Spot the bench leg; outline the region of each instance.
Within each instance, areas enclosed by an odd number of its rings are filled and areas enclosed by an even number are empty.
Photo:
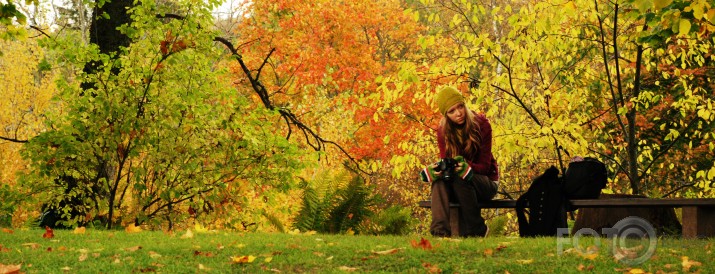
[[[687,206],[682,208],[682,236],[685,238],[700,238],[715,237],[715,207],[707,207]]]
[[[450,217],[449,217],[451,236],[454,237],[458,237],[460,236],[459,231],[459,208],[457,207],[450,207],[449,211]]]

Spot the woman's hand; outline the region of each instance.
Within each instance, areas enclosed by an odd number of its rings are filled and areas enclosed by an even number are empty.
[[[442,172],[440,171],[436,171],[438,167],[438,163],[434,163],[430,165],[428,165],[419,173],[423,182],[427,182],[430,183],[434,181],[442,176]]]

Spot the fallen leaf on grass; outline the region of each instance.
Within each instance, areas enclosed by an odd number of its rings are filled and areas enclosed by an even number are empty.
[[[162,257],[160,256],[163,256],[158,253],[153,251],[149,251],[148,253],[151,258],[156,259]]]
[[[233,256],[231,257],[232,261],[232,263],[244,264],[245,263],[252,263],[255,259],[256,257],[251,255],[247,255],[245,256]]]
[[[198,256],[213,257],[214,255],[214,254],[210,252],[194,251],[194,256]]]
[[[494,252],[493,249],[489,248],[483,251],[483,255],[487,257],[491,257],[492,256]]]
[[[20,273],[21,265],[6,265],[0,264],[0,273],[9,274],[18,274]]]
[[[393,254],[398,252],[398,251],[403,248],[395,248],[391,249],[382,251],[375,251],[371,252],[374,254],[381,255]]]
[[[10,249],[5,247],[1,245],[0,246],[0,252],[7,252],[11,251]]]
[[[424,250],[430,250],[433,248],[429,240],[422,238],[420,238],[422,239],[418,242],[414,240],[411,240],[411,243],[414,248],[420,248]]]
[[[187,239],[195,237],[194,236],[194,235],[190,229],[187,229],[186,233],[179,238],[183,239]]]
[[[272,257],[266,257],[264,260],[264,262],[268,263],[272,261]]]
[[[348,272],[353,272],[358,270],[359,269],[355,267],[341,266],[337,269]]]
[[[60,269],[66,272],[72,271],[71,270],[71,268],[67,266],[63,267]]]
[[[529,264],[533,263],[533,259],[519,259],[515,261],[519,262],[517,263],[524,264]]]
[[[79,260],[81,262],[85,261],[88,258],[88,254],[87,253],[84,253],[80,254],[78,261]]]
[[[73,230],[73,234],[85,234],[86,230],[86,228],[84,227],[78,227]]]
[[[643,274],[647,273],[643,270],[639,268],[635,268],[631,269],[626,273],[631,274]]]
[[[11,229],[5,228],[2,228],[2,231],[5,233],[12,234],[15,232]]]
[[[127,225],[125,229],[126,232],[129,233],[137,233],[142,231],[143,230],[139,227],[135,226],[136,225],[132,223],[128,225]]]
[[[581,253],[580,256],[586,259],[591,260],[595,260],[599,255],[598,253]]]
[[[199,270],[211,270],[211,268],[208,268],[203,265],[204,264],[199,264],[198,267]]]
[[[691,267],[696,266],[701,266],[702,264],[701,262],[695,261],[690,260],[689,257],[685,256],[682,256],[682,265],[683,271],[688,272],[689,272]]]
[[[130,247],[123,249],[130,252],[134,252],[142,248],[141,246],[132,246],[134,247]]]
[[[25,243],[21,245],[24,246],[28,247],[32,249],[36,249],[40,247],[40,244],[36,243]]]
[[[594,266],[593,265],[585,266],[583,264],[579,264],[578,269],[577,267],[578,271],[589,271],[593,270]]]
[[[423,263],[423,266],[428,273],[442,273],[442,271],[437,265],[433,265],[429,263]]]
[[[53,238],[54,236],[53,230],[48,226],[45,227],[46,230],[44,234],[41,236],[44,238]]]

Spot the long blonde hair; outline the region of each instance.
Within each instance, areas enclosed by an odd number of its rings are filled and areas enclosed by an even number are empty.
[[[440,125],[444,132],[446,147],[446,157],[454,157],[461,155],[468,159],[474,159],[478,154],[482,139],[480,126],[477,121],[476,114],[470,110],[465,105],[465,109],[467,117],[464,125],[462,126],[454,123],[445,115],[441,118]]]

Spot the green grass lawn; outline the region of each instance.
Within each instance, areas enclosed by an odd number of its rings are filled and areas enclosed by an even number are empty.
[[[585,272],[604,273],[675,273],[691,272],[714,273],[715,269],[711,261],[714,240],[688,240],[673,238],[659,238],[651,257],[640,265],[626,264],[643,252],[644,241],[631,240],[614,255],[612,242],[607,239],[582,238],[575,247],[571,238],[563,238],[560,252],[557,238],[528,238],[497,237],[462,239],[447,239],[416,235],[408,236],[374,236],[301,234],[214,232],[178,232],[174,234],[152,231],[137,232],[93,230],[78,233],[72,230],[55,230],[53,238],[43,238],[45,230],[4,230],[0,232],[0,274],[19,268],[19,273],[194,273],[198,272],[221,273],[340,273],[344,272],[425,273],[577,273]]]

